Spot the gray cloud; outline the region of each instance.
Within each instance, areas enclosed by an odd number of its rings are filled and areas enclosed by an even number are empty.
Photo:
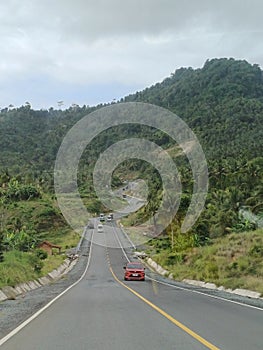
[[[0,5],[0,33],[1,45],[0,68],[0,86],[12,82],[16,84],[17,79],[26,82],[43,75],[48,84],[47,89],[58,88],[59,84],[74,84],[80,87],[96,84],[117,84],[126,86],[141,88],[160,80],[181,66],[201,66],[207,58],[218,57],[232,57],[246,59],[252,63],[258,63],[263,66],[263,50],[261,44],[263,25],[261,17],[263,6],[260,0],[244,1],[231,0],[218,2],[206,0],[201,1],[191,0],[182,2],[177,0],[135,0],[131,1],[115,0],[66,0],[60,1],[44,0],[40,1],[26,0],[11,0]],[[5,95],[0,95],[1,105],[12,101],[1,101],[8,96],[5,91]],[[16,100],[15,92],[10,89],[10,99]]]

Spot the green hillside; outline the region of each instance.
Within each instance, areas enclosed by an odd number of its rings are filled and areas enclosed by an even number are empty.
[[[169,109],[183,119],[197,135],[208,161],[209,173],[209,190],[205,208],[196,224],[184,238],[182,245],[186,250],[213,244],[214,239],[257,228],[258,223],[240,216],[240,208],[244,208],[258,217],[262,216],[263,209],[262,176],[263,160],[263,73],[259,66],[232,59],[213,59],[207,61],[201,69],[183,68],[178,69],[162,82],[123,98],[118,103],[135,101],[147,102]],[[3,108],[0,114],[0,192],[1,196],[0,209],[1,224],[0,243],[0,260],[6,259],[0,265],[7,263],[9,254],[19,251],[30,256],[35,252],[37,240],[49,238],[57,242],[56,233],[69,230],[55,204],[53,184],[53,168],[58,149],[68,130],[81,118],[104,105],[93,107],[86,106],[70,108],[64,111],[52,109],[35,111],[27,104],[18,108]],[[182,178],[183,194],[180,207],[175,220],[163,233],[161,239],[171,240],[171,231],[179,243],[181,236],[180,227],[191,199],[193,181],[192,174],[186,157],[181,154],[173,141],[162,132],[146,127],[126,125],[108,129],[94,139],[82,156],[79,169],[79,187],[85,203],[91,212],[95,213],[104,209],[94,191],[92,183],[92,170],[100,153],[116,141],[132,137],[147,138],[168,150],[175,161]],[[127,219],[125,223],[140,224],[158,208],[162,195],[162,184],[157,172],[146,162],[134,159],[120,164],[114,174],[114,186],[120,185],[124,179],[131,180],[137,178],[145,179],[149,186],[149,205]],[[8,243],[8,237],[25,239],[27,246]],[[173,246],[168,253],[177,254],[179,247]],[[63,234],[59,234],[60,242],[66,248]],[[46,215],[37,215],[42,209]],[[166,248],[162,247],[164,253]]]

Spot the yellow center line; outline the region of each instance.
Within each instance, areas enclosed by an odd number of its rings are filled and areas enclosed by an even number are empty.
[[[109,266],[111,273],[116,281],[135,295],[143,301],[154,309],[161,314],[178,327],[187,333],[191,336],[209,349],[212,350],[220,350],[220,349],[209,342],[190,329],[167,313],[151,302],[145,298],[140,294],[134,290],[118,279],[113,270],[111,266]]]

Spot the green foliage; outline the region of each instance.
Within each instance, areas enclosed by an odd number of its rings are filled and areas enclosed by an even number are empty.
[[[259,258],[263,258],[263,246],[259,244],[257,244],[253,245],[250,249],[248,253],[250,255],[248,256]]]
[[[163,82],[124,98],[120,102],[140,101],[152,103],[170,109],[186,121],[197,135],[208,160],[210,188],[205,211],[197,224],[195,233],[200,237],[200,242],[205,242],[207,238],[225,235],[234,230],[241,231],[243,227],[238,216],[238,209],[244,205],[249,206],[254,214],[262,211],[263,196],[262,191],[263,146],[261,141],[263,137],[262,125],[263,113],[263,75],[258,65],[251,65],[245,61],[224,58],[208,60],[202,69],[183,68],[179,69]],[[56,111],[52,109],[44,111],[35,111],[25,106],[11,110],[3,109],[0,114],[1,127],[0,134],[1,160],[2,173],[0,177],[0,184],[5,184],[0,193],[13,200],[28,199],[40,195],[39,186],[45,191],[53,192],[52,172],[57,150],[65,134],[73,124],[85,115],[102,106],[94,108],[84,107],[71,108],[65,111]],[[191,197],[193,182],[192,173],[187,160],[180,152],[180,148],[165,134],[158,130],[141,125],[127,124],[123,126],[109,128],[95,138],[82,155],[78,174],[79,186],[89,210],[95,214],[103,210],[103,206],[97,198],[92,183],[92,171],[99,154],[117,141],[131,137],[146,138],[171,152],[180,172],[183,188],[183,194],[177,220],[181,219],[185,214]],[[113,186],[117,186],[132,173],[147,181],[149,188],[149,203],[145,210],[141,210],[135,222],[141,222],[150,217],[159,205],[162,197],[162,185],[157,173],[146,162],[133,159],[122,163],[115,172],[113,178]],[[15,180],[13,174],[21,173],[26,181],[22,184],[18,175]],[[23,154],[18,156],[17,149],[23,149]]]
[[[38,258],[41,260],[45,260],[48,256],[48,254],[45,250],[41,249],[37,249],[36,251],[35,249],[35,254],[37,257]]]
[[[34,266],[32,263],[32,253],[21,252],[14,250],[4,254],[5,260],[0,265],[0,287],[7,285],[14,286],[19,283],[31,280],[37,277],[34,270]]]
[[[218,286],[222,285],[228,288],[244,288],[261,292],[263,295],[263,267],[262,263],[263,253],[263,229],[252,231],[253,232],[233,233],[223,237],[212,240],[210,245],[190,248],[181,252],[171,252],[171,245],[163,246],[161,250],[157,250],[158,243],[151,241],[150,243],[152,247],[151,254],[155,261],[173,273],[176,279],[181,280],[185,278],[194,279],[216,283]]]
[[[239,214],[241,208],[245,207],[253,213],[259,215],[263,212],[262,172],[263,166],[263,132],[262,128],[263,114],[263,74],[258,65],[251,65],[247,62],[224,58],[208,60],[202,69],[180,68],[164,81],[144,90],[124,98],[119,102],[141,101],[155,104],[173,111],[189,125],[198,137],[207,158],[209,170],[209,192],[204,210],[198,221],[187,236],[181,235],[180,227],[190,203],[193,190],[194,181],[187,157],[182,152],[180,146],[159,130],[145,126],[130,124],[110,128],[94,138],[81,157],[78,174],[79,189],[85,204],[90,212],[97,213],[105,209],[97,197],[92,184],[92,171],[99,155],[113,143],[131,137],[145,138],[159,145],[168,151],[176,164],[181,178],[183,193],[177,215],[171,226],[163,233],[168,236],[155,247],[157,253],[170,249],[166,263],[187,262],[185,254],[188,250],[203,246],[208,249],[212,249],[209,245],[214,238],[227,236],[234,232],[242,235],[243,230],[256,228],[251,221],[242,219]],[[2,109],[0,115],[0,147],[1,151],[0,168],[0,204],[2,240],[8,255],[14,249],[25,251],[34,250],[38,241],[47,237],[57,240],[61,239],[55,232],[62,232],[66,224],[54,201],[53,175],[54,163],[58,149],[67,131],[84,116],[103,105],[91,108],[87,106],[72,108],[64,111],[48,110],[35,111],[27,106],[11,109]],[[130,222],[137,224],[143,222],[153,214],[159,206],[163,195],[162,183],[157,171],[146,161],[131,159],[120,164],[113,174],[112,187],[119,187],[124,180],[143,179],[148,185],[148,205],[130,217]],[[201,256],[197,261],[197,274],[216,277],[221,273],[216,269],[214,261],[204,268],[204,262]],[[237,260],[231,266],[229,273],[247,271],[245,259]],[[248,256],[257,260],[258,248],[253,248]],[[0,260],[2,250],[0,237]],[[175,203],[164,203],[168,207]]]
[[[262,192],[263,174],[263,145],[261,141],[263,137],[262,123],[263,119],[263,75],[258,65],[251,65],[245,61],[237,61],[233,59],[214,59],[207,61],[202,69],[181,68],[164,81],[124,99],[125,102],[136,101],[150,102],[170,109],[186,121],[197,135],[207,157],[209,169],[209,183],[210,187],[205,210],[195,227],[195,232],[200,238],[200,242],[205,242],[208,237],[216,237],[224,235],[235,230],[239,232],[246,229],[255,228],[252,224],[244,224],[237,214],[241,206],[248,205],[254,213],[262,211],[263,196]],[[191,194],[191,173],[185,171],[188,167],[183,163],[179,161],[184,193],[179,211],[177,220],[181,218],[186,212]],[[178,165],[178,154],[172,155]],[[168,144],[167,139],[164,144]],[[188,204],[186,200],[188,194]]]
[[[6,187],[2,187],[0,191],[3,200],[9,202],[11,201],[28,200],[41,197],[40,191],[32,184],[23,184],[19,183],[19,181],[14,178],[12,178],[7,182],[5,183]]]
[[[4,245],[6,250],[16,250],[25,251],[23,252],[29,251],[35,248],[38,242],[38,240],[36,236],[36,233],[31,231],[30,233],[22,229],[21,231],[17,232],[5,232],[3,242]]]
[[[39,257],[39,254],[36,253],[29,256],[29,258],[30,264],[32,265],[34,272],[39,273],[40,273],[42,268],[43,268],[44,264],[42,260],[44,260]]]

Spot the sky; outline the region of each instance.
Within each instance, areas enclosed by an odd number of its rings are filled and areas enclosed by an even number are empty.
[[[180,67],[201,68],[207,59],[223,57],[231,57],[258,64],[263,68],[263,0],[183,0],[59,0],[10,0],[0,2],[0,109],[12,104],[17,107],[29,102],[34,109],[58,108],[57,101],[64,101],[63,109],[75,104],[92,106],[101,103],[106,103],[143,89],[163,80]]]

